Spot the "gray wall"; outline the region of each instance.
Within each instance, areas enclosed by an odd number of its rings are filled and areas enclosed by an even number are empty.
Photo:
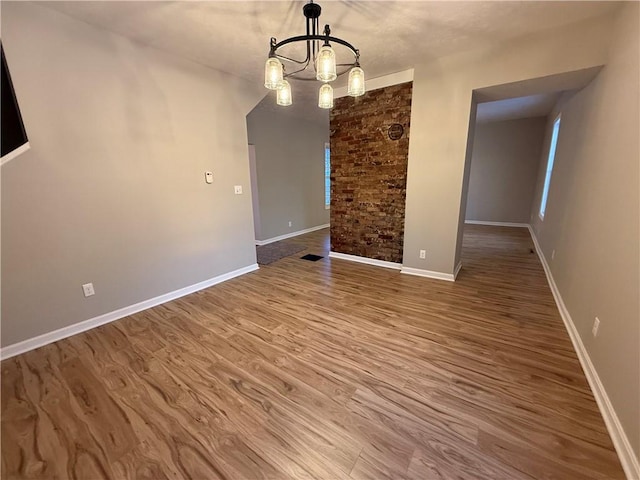
[[[286,107],[275,106],[275,99],[268,95],[247,117],[249,143],[255,145],[260,232],[256,232],[256,240],[264,240],[289,233],[329,223],[329,212],[324,205],[324,146],[329,140],[329,120],[326,111],[319,110],[311,113],[316,116],[311,120],[289,114]],[[288,226],[288,221],[292,221],[292,227]]]
[[[486,48],[454,55],[416,65],[414,71],[411,128],[407,184],[405,232],[402,266],[451,275],[460,259],[461,245],[460,220],[464,220],[463,186],[465,179],[465,160],[473,91],[477,89],[588,68],[606,64],[611,30],[611,18],[599,18],[580,23]],[[426,249],[426,260],[419,259],[419,249]]]
[[[546,118],[540,117],[477,124],[474,137],[466,212],[466,220],[521,223],[529,223],[529,217],[538,171],[541,150],[545,132]]]
[[[608,64],[591,84],[559,106],[549,119],[541,160],[536,193],[531,213],[531,222],[563,300],[636,454],[640,457],[640,305],[639,179],[640,83],[638,16],[639,4],[627,6],[614,27],[614,39]],[[537,217],[553,120],[559,110],[563,113],[549,195],[544,221]],[[590,332],[596,315],[601,321],[599,333],[595,339]]]
[[[32,149],[2,167],[2,342],[4,346],[164,294],[255,263],[245,116],[264,93],[240,80],[142,46],[34,4],[2,2],[2,39]],[[84,299],[81,285],[93,281],[97,294]],[[204,181],[204,171],[213,170],[215,182],[208,186]],[[245,185],[245,195],[233,195],[233,185]]]

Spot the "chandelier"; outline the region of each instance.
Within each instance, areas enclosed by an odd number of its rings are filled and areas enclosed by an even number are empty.
[[[329,83],[349,71],[347,94],[356,97],[365,94],[364,73],[359,63],[359,51],[349,43],[339,38],[331,36],[330,25],[325,25],[322,35],[319,30],[319,17],[321,13],[321,6],[311,1],[303,7],[303,13],[306,19],[306,35],[294,36],[278,42],[273,36],[270,40],[270,49],[268,58],[265,65],[265,87],[277,91],[277,104],[283,106],[292,105],[292,94],[291,87],[287,79],[293,79],[324,82],[319,89],[318,106],[322,108],[333,108],[333,89]],[[353,62],[336,64],[336,54],[331,44],[342,46],[341,50],[347,51],[349,55],[353,55]],[[285,47],[294,44],[301,44],[306,50],[306,58],[298,60],[292,57]]]

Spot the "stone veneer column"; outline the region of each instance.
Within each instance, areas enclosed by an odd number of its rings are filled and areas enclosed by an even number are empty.
[[[392,262],[401,263],[403,254],[406,185],[411,107],[412,81],[371,91],[360,97],[345,97],[336,99],[330,118],[331,142],[331,251]],[[394,124],[401,124],[405,131],[399,140],[392,140],[389,136],[389,127]]]

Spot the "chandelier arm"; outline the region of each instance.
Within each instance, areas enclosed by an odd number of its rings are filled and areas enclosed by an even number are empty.
[[[309,61],[307,61],[303,68],[300,69],[289,73],[285,73],[282,77],[287,78],[305,70],[308,67]]]
[[[278,54],[274,54],[277,58],[286,60],[300,65],[305,64],[308,66],[309,62],[310,62],[310,58],[307,58],[303,60],[297,60]]]
[[[306,22],[306,35],[309,36],[311,32],[310,31],[310,25],[313,31],[313,34],[315,34],[315,28],[314,19],[310,17],[307,17]],[[306,49],[307,51],[306,58],[307,63],[311,57],[312,53],[312,50],[310,41],[306,41]],[[307,65],[308,67],[308,62]]]
[[[314,72],[316,69],[316,55],[319,49],[319,42],[317,41],[312,40],[307,42],[312,44],[312,52],[313,66]],[[313,35],[318,35],[319,21],[319,17],[313,19]]]
[[[300,36],[290,37],[275,44],[272,48],[273,53],[277,56],[279,56],[277,53],[278,48],[291,43],[303,41],[307,41],[316,40],[332,42],[340,44],[350,49],[354,55],[354,56],[359,57],[359,51],[353,46],[349,43],[339,38],[330,36],[322,35],[302,35]]]
[[[311,78],[298,77],[294,76],[291,78],[297,81],[314,82],[318,82],[318,81],[315,77]],[[336,73],[338,78],[345,74],[349,72],[350,68],[348,68],[344,70]],[[288,73],[283,75],[283,78],[288,78],[294,74],[305,70],[303,69],[302,69],[295,72]],[[356,65],[354,64],[349,64],[348,67],[353,67]]]

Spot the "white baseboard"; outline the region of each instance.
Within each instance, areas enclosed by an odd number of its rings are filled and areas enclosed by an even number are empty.
[[[443,272],[432,271],[403,266],[400,273],[405,274],[424,277],[441,280],[451,281],[452,282],[456,280],[454,274],[443,273]],[[461,264],[458,265],[461,267]]]
[[[387,268],[399,270],[402,268],[402,265],[398,263],[385,261],[374,259],[353,255],[346,254],[337,252],[330,252],[328,257],[334,258],[360,263],[372,265]]]
[[[460,261],[456,267],[456,268],[454,272],[454,280],[456,279],[462,267],[462,261]]]
[[[483,225],[496,226],[509,227],[513,227],[528,228],[530,224],[524,223],[502,222],[485,221],[469,220],[465,220],[465,224]]]
[[[259,269],[258,263],[247,266],[212,278],[135,304],[62,328],[8,346],[0,349],[0,359],[4,360],[9,358],[91,329],[114,321],[147,309],[223,282],[242,275]]]
[[[385,261],[364,257],[336,252],[330,252],[329,257],[381,267],[398,270],[402,273],[407,274],[435,279],[450,281],[454,281],[456,277],[452,274],[449,274],[438,272],[406,267],[399,263]],[[455,273],[456,276],[462,265],[462,263],[459,263]]]
[[[629,480],[635,480],[640,479],[640,463],[627,437],[586,349],[558,289],[548,264],[533,230],[530,225],[528,227],[537,253],[544,269],[548,282],[562,318],[589,384],[593,393],[626,475]]]
[[[304,234],[330,227],[330,224],[324,224],[302,230],[297,231],[264,240],[255,240],[255,244],[259,246],[290,238]]]

